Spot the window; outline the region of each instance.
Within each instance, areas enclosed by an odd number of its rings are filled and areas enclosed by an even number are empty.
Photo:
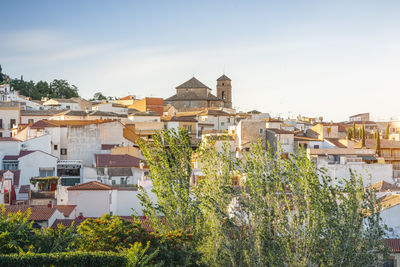
[[[112,180],[112,185],[115,185],[116,183],[116,181],[114,180]]]
[[[18,161],[15,161],[3,160],[3,169],[6,170],[18,170]]]
[[[67,149],[65,148],[61,148],[60,153],[61,151],[61,155],[67,155]]]
[[[0,137],[3,137],[3,133],[1,131],[0,133]]]
[[[224,126],[224,122],[221,122],[221,126]]]
[[[45,177],[54,176],[54,169],[52,168],[39,168],[39,176],[41,177]]]
[[[230,123],[230,118],[227,118],[227,122]]]
[[[28,119],[28,124],[33,124],[34,122],[34,120],[32,119]]]
[[[0,121],[0,129],[3,129],[3,122],[1,118]]]
[[[224,83],[222,83],[222,86],[224,86]]]
[[[68,105],[67,104],[66,109],[70,109],[70,106]]]
[[[225,100],[225,91],[222,91],[222,96],[221,94],[223,100],[224,98]]]
[[[9,128],[13,128],[13,125],[16,124],[16,120],[14,119],[10,119],[10,124]]]
[[[263,134],[263,129],[261,127],[259,130],[260,135],[261,134]]]
[[[319,145],[314,145],[314,149],[319,149]]]
[[[58,145],[54,145],[54,150],[58,150]]]

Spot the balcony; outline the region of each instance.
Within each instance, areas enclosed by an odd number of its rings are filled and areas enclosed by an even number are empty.
[[[55,199],[55,191],[38,191],[40,192],[31,191],[30,194],[30,199]]]

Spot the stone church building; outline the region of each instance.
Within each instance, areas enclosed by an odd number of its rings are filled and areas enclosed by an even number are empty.
[[[221,107],[232,108],[232,92],[231,79],[226,76],[227,75],[223,75],[217,79],[217,97],[211,93],[212,89],[211,89],[202,83],[194,77],[182,84],[176,87],[176,94],[164,100],[164,105],[170,104],[179,110],[189,110],[192,108],[200,108]]]

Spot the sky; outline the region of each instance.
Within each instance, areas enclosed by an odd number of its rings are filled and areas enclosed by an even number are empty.
[[[28,1],[2,0],[0,6],[1,13],[0,32],[0,62],[4,72],[13,77],[23,76],[25,80],[42,80],[65,79],[79,88],[80,95],[88,99],[100,90],[104,95],[121,97],[131,94],[141,97],[150,96],[166,98],[176,93],[175,87],[194,76],[215,91],[216,79],[224,73],[232,79],[233,106],[241,111],[257,110],[277,116],[321,116],[327,121],[343,121],[353,114],[369,112],[374,120],[400,119],[400,1],[349,1],[303,1],[299,0],[259,1],[211,1],[169,0],[127,1],[77,0],[63,1],[44,0]]]

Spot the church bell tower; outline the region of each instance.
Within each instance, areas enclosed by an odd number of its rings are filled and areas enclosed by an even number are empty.
[[[217,79],[217,97],[224,100],[225,102],[224,107],[228,108],[232,108],[232,92],[231,79],[229,78],[224,74],[222,76]]]

